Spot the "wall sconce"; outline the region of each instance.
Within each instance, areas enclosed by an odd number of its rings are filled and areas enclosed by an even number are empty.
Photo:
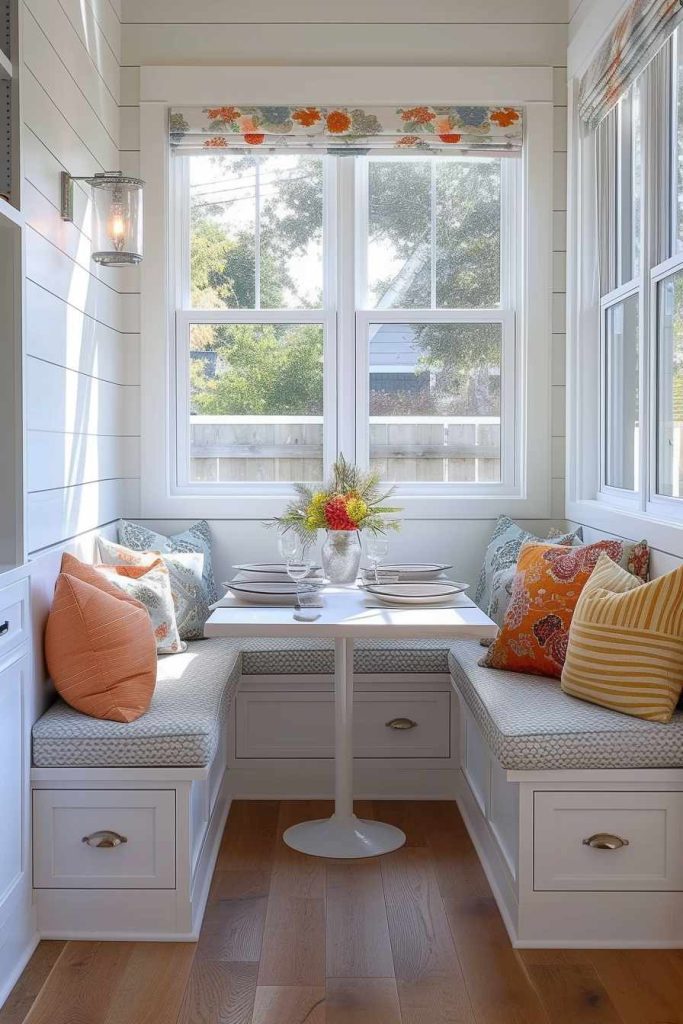
[[[106,266],[115,266],[137,264],[142,261],[142,192],[145,181],[118,172],[97,172],[94,176],[74,177],[63,171],[61,177],[61,217],[67,221],[73,221],[73,181],[87,181],[92,190],[93,218],[92,247],[92,260]]]

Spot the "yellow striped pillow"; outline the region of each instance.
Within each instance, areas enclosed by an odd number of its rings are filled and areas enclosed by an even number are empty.
[[[567,654],[561,678],[562,689],[570,695],[628,714],[657,722],[669,722],[683,689],[683,566],[644,585],[602,553],[576,604],[570,630]]]

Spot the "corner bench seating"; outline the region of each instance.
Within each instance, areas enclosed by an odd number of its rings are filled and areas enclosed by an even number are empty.
[[[372,760],[372,772],[401,770],[424,786],[419,796],[432,797],[430,772],[437,764],[457,800],[494,890],[512,940],[516,945],[681,945],[683,935],[683,711],[667,726],[641,721],[580,702],[562,693],[558,681],[479,667],[483,651],[478,642],[375,641],[356,650],[357,700],[369,698],[356,722],[361,733],[373,700],[382,700],[380,727],[402,697],[444,699],[435,705],[442,718],[454,700],[453,741],[445,758],[401,760],[384,753]],[[292,717],[330,702],[333,649],[318,640],[211,639],[189,644],[185,654],[160,657],[157,688],[149,712],[131,725],[88,719],[57,700],[33,728],[34,872],[40,931],[45,937],[196,938],[230,797],[242,792],[238,757],[229,760],[227,719],[237,702],[257,698],[275,702],[275,718],[280,722],[283,700],[296,698]],[[127,842],[113,851],[82,846],[82,836],[104,827],[126,834]],[[605,831],[630,840],[620,851],[595,850],[582,840]],[[262,763],[271,780],[292,763],[281,753]],[[403,743],[406,733],[399,732],[387,738]],[[248,702],[237,725],[248,721]],[[303,761],[305,773],[317,762]]]

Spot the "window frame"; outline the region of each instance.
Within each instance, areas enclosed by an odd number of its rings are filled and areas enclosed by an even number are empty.
[[[569,432],[570,438],[567,515],[591,527],[638,539],[646,534],[652,543],[674,554],[683,555],[683,500],[658,493],[659,358],[658,289],[661,282],[683,268],[683,244],[677,252],[677,116],[676,103],[678,71],[677,52],[683,38],[680,28],[639,77],[641,148],[640,267],[632,279],[601,295],[595,253],[615,284],[617,269],[605,241],[605,226],[611,222],[608,204],[615,201],[618,172],[615,167],[613,187],[596,185],[590,175],[591,166],[602,170],[598,141],[602,126],[590,133],[581,126],[578,110],[578,75],[573,76],[570,91],[570,123],[573,139],[569,197],[570,303],[568,308]],[[605,481],[606,436],[604,432],[606,408],[605,339],[608,309],[629,295],[639,294],[639,360],[640,448],[639,488],[633,492],[608,486]],[[601,435],[597,461],[591,448],[595,443],[595,426]],[[600,205],[598,196],[608,194],[609,201]],[[593,351],[597,339],[599,355],[598,366]]]
[[[171,492],[176,495],[239,496],[252,493],[280,496],[290,494],[293,482],[192,481],[190,477],[190,329],[193,324],[320,324],[323,330],[323,474],[326,479],[339,451],[363,467],[369,463],[368,329],[371,324],[402,323],[501,323],[501,480],[492,482],[408,481],[396,485],[397,495],[500,496],[513,494],[519,482],[518,433],[515,421],[517,349],[516,327],[520,288],[514,239],[518,238],[521,204],[521,160],[501,157],[500,305],[488,308],[410,308],[372,309],[367,302],[368,202],[369,160],[406,161],[411,156],[343,157],[323,155],[323,299],[320,309],[195,309],[190,306],[190,222],[189,157],[175,157],[171,163],[171,206],[175,245],[170,257],[176,307],[174,314],[174,358],[175,398],[173,416],[175,462],[172,468]],[[338,376],[338,363],[354,361],[355,375]],[[355,429],[340,437],[341,424],[355,423]]]
[[[552,332],[564,332],[559,319],[560,304],[552,299],[553,202],[553,178],[547,172],[553,161],[553,73],[551,68],[503,67],[451,68],[408,66],[399,68],[361,67],[350,79],[346,68],[147,67],[140,70],[140,173],[147,183],[145,198],[145,258],[140,269],[140,437],[141,459],[139,515],[161,524],[192,517],[258,522],[282,511],[284,495],[256,493],[231,494],[178,494],[172,488],[175,445],[173,398],[175,391],[175,300],[171,262],[173,226],[169,218],[172,172],[167,130],[169,105],[210,105],[218,95],[228,95],[237,103],[297,103],[313,93],[321,102],[346,104],[377,103],[410,104],[416,95],[427,94],[437,102],[470,104],[499,102],[502,94],[509,103],[526,107],[525,145],[521,163],[521,292],[517,322],[516,433],[520,476],[513,494],[402,494],[403,520],[490,520],[504,513],[531,520],[563,515],[562,495],[551,473],[551,399],[550,344]],[[337,419],[338,450],[353,454],[355,423]],[[346,350],[338,357],[337,376],[346,387],[355,374],[355,351]],[[337,194],[348,188],[348,177],[338,174]],[[348,330],[341,307],[337,319],[339,331]],[[135,297],[127,323],[137,325]],[[348,245],[339,252],[339,264],[349,257]],[[562,177],[562,169],[555,159],[556,174]]]

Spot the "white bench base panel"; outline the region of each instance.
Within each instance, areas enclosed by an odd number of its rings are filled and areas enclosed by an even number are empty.
[[[520,948],[679,948],[683,946],[683,769],[505,771],[495,759],[460,694],[460,769],[457,774],[457,803],[490,883],[513,945]],[[582,840],[598,832],[616,833],[630,842],[617,851],[591,849]]]

